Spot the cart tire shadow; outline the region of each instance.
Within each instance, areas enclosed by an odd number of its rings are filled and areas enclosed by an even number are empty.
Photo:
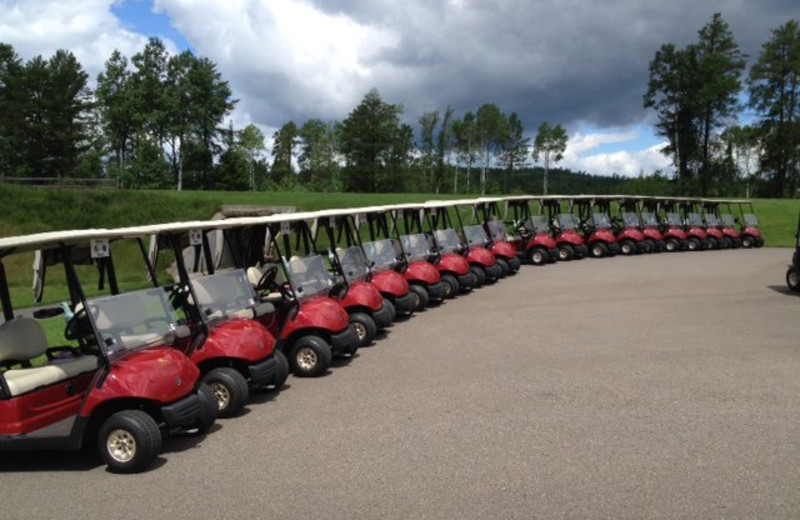
[[[785,285],[769,285],[768,288],[778,293],[791,296],[798,296],[798,294],[792,291]]]

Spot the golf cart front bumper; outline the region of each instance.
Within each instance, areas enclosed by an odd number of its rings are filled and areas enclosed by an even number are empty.
[[[443,282],[437,282],[439,283],[428,285],[426,287],[429,295],[429,299],[439,301],[444,299],[446,294],[445,287]],[[459,279],[460,282],[460,276]]]
[[[352,354],[358,349],[359,343],[359,338],[357,333],[353,324],[349,324],[345,330],[337,334],[331,334],[331,344],[333,352],[339,354]]]
[[[468,290],[473,288],[476,284],[476,280],[474,275],[470,272],[465,275],[458,276],[459,287],[463,290]]]
[[[373,319],[377,325],[378,329],[383,329],[389,327],[392,323],[392,314],[390,308],[385,301],[384,301],[381,307],[378,311],[374,311],[372,314]]]
[[[495,263],[495,264],[491,266],[485,267],[486,276],[488,280],[498,280],[502,275],[502,269],[499,264]]]
[[[274,354],[273,354],[264,360],[247,366],[250,377],[250,382],[252,386],[258,386],[270,384],[274,382],[279,369],[279,364]]]
[[[413,296],[410,292],[403,296],[394,298],[394,303],[397,314],[406,315],[413,313],[414,309],[414,300]]]
[[[161,407],[160,411],[166,425],[171,428],[190,426],[195,422],[201,411],[201,401],[197,393],[193,393],[178,401]]]

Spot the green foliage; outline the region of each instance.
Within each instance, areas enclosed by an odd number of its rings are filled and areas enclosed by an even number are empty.
[[[544,165],[543,188],[542,194],[548,194],[548,181],[550,166],[558,162],[563,158],[563,154],[566,149],[567,141],[567,134],[565,130],[561,125],[551,126],[549,122],[543,122],[539,128],[534,143],[532,154],[533,159],[538,162],[541,159]]]
[[[318,119],[311,119],[300,128],[299,135],[302,141],[301,146],[301,152],[298,160],[301,171],[300,180],[312,190],[318,191],[331,190],[341,190],[341,185],[339,161],[340,137],[340,125],[332,123],[326,123]]]
[[[294,156],[294,150],[298,143],[299,135],[298,129],[294,122],[290,121],[273,134],[273,162],[271,172],[271,181],[277,185],[286,188],[293,186],[294,182],[294,170],[292,164],[292,160]]]

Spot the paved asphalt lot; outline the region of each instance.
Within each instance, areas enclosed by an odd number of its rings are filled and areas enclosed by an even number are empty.
[[[206,438],[184,437],[169,439],[157,467],[143,475],[110,475],[92,453],[1,454],[0,461],[1,518],[522,518],[800,518],[800,298],[787,292],[783,278],[791,250],[769,248],[580,261],[537,268],[524,265],[521,274],[413,317],[347,364],[316,380],[290,379],[283,393],[259,392],[243,417],[222,421]]]

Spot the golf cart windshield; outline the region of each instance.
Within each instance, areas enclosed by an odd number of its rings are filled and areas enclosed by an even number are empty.
[[[298,298],[307,298],[330,290],[333,285],[333,281],[323,259],[320,255],[315,255],[303,258],[294,258],[286,263],[289,278],[294,291]]]
[[[706,224],[710,227],[716,227],[720,225],[720,223],[716,216],[712,214],[706,214],[705,218],[706,222]]]
[[[244,271],[240,269],[197,278],[191,280],[192,289],[197,299],[197,306],[200,313],[210,321],[218,321],[236,318],[236,313],[256,305],[257,299],[253,289],[247,279]]]
[[[128,352],[149,347],[170,344],[176,339],[178,328],[177,317],[169,302],[164,287],[159,287],[117,295],[94,299],[87,302],[87,306],[97,329],[104,341],[100,348],[109,358],[116,358]]]
[[[373,264],[374,268],[379,270],[392,269],[397,262],[398,258],[398,253],[395,247],[394,242],[390,239],[386,239],[372,242],[367,242],[363,244],[367,257]]]
[[[448,254],[455,253],[460,248],[461,244],[455,230],[453,229],[446,229],[442,230],[435,230],[434,233],[435,238],[440,251],[444,254]]]
[[[403,249],[410,261],[415,261],[426,260],[430,253],[430,245],[427,236],[424,234],[416,234],[412,235],[405,235],[401,236],[401,241]]]
[[[337,250],[343,274],[348,283],[363,279],[368,275],[369,271],[367,260],[360,246],[352,246],[345,249],[341,249]]]
[[[577,222],[575,218],[574,214],[570,213],[566,214],[563,213],[558,215],[558,220],[559,226],[562,231],[568,230],[572,230],[577,229]]]
[[[595,229],[609,229],[611,226],[611,222],[609,217],[606,213],[600,212],[593,213],[593,218],[595,225]]]
[[[705,224],[703,224],[703,220],[701,215],[697,213],[689,213],[687,218],[688,222],[691,226],[697,226],[701,227]]]
[[[483,226],[479,225],[470,225],[463,227],[464,234],[468,244],[470,247],[483,246],[487,245],[488,239]]]
[[[673,226],[682,227],[683,225],[681,218],[677,213],[667,213],[667,221],[670,226]]]
[[[533,229],[537,234],[544,233],[550,234],[550,227],[548,223],[543,216],[537,215],[538,216],[532,216],[529,221]]]
[[[745,214],[744,216],[744,220],[747,227],[758,227],[759,224],[756,216],[752,214]]]
[[[623,220],[626,227],[639,227],[641,224],[637,214],[632,212],[623,212]]]
[[[487,222],[487,226],[492,239],[495,242],[500,242],[507,241],[507,233],[505,223],[499,220],[491,220]]]
[[[658,224],[657,219],[654,213],[646,212],[641,212],[641,218],[644,226],[657,226]]]
[[[735,227],[735,218],[730,214],[722,214],[721,217],[723,224],[728,227]]]

